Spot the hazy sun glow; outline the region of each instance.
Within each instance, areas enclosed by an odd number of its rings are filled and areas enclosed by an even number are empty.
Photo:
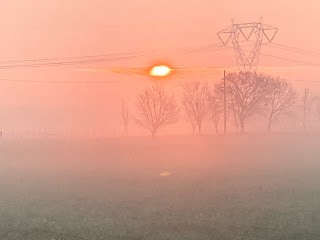
[[[164,171],[160,173],[160,176],[165,177],[170,176],[170,172],[168,171]]]
[[[166,76],[170,74],[172,69],[169,67],[165,65],[157,65],[159,66],[155,66],[151,69],[150,74],[152,76],[158,77],[162,77]]]

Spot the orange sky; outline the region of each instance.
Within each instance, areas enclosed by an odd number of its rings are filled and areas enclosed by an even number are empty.
[[[229,25],[232,17],[236,22],[256,21],[262,16],[265,23],[279,27],[279,32],[273,42],[320,52],[320,35],[317,31],[320,16],[318,12],[320,5],[316,0],[295,1],[289,0],[270,0],[266,1],[248,0],[237,1],[231,0],[218,1],[206,0],[164,0],[160,1],[140,0],[119,0],[115,1],[103,0],[35,0],[21,1],[2,1],[0,5],[2,12],[0,24],[1,34],[0,43],[1,61],[9,60],[60,57],[77,56],[138,51],[158,51],[210,44],[220,42],[215,33]],[[119,83],[97,84],[73,84],[27,83],[1,81],[1,106],[3,110],[0,116],[4,127],[67,127],[71,125],[87,126],[107,124],[110,129],[118,128],[118,102],[121,97],[132,99],[140,89],[151,82],[149,78],[143,76],[121,75],[105,72],[86,72],[76,70],[84,68],[89,69],[119,67],[146,67],[158,59],[168,60],[175,67],[230,67],[236,64],[231,50],[215,52],[204,52],[182,55],[161,54],[128,61],[50,68],[1,70],[0,79],[25,80],[61,80],[65,81],[74,80],[80,81],[119,80]],[[260,64],[268,67],[263,70],[295,81],[296,85],[312,87],[315,91],[320,87],[320,83],[309,82],[320,79],[320,72],[318,67],[261,56]],[[183,72],[170,78],[172,90],[181,80],[198,78],[216,81],[222,73],[222,69],[214,70]],[[265,47],[262,52],[282,57],[295,59],[320,65],[320,56],[298,55]]]

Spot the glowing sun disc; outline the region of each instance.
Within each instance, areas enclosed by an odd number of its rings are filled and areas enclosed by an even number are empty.
[[[165,65],[158,65],[160,66],[155,66],[151,69],[150,74],[152,76],[158,77],[162,77],[166,76],[170,74],[172,70],[167,66]]]

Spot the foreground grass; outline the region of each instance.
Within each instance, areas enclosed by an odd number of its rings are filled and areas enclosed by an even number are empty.
[[[253,139],[213,140],[209,139],[175,143],[167,141],[152,143],[141,141],[99,142],[64,144],[57,142],[4,143],[1,147],[0,220],[0,239],[52,240],[105,239],[193,239],[288,239],[293,240],[320,239],[320,150],[315,139],[273,139]],[[159,176],[164,169],[172,174],[166,177]]]

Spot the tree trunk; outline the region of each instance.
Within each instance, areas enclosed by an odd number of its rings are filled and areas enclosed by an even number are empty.
[[[233,110],[233,115],[234,121],[237,131],[238,134],[239,132],[239,122],[237,118],[237,116],[234,109]]]
[[[271,133],[271,122],[269,122],[267,128],[267,133]]]
[[[152,134],[152,138],[155,139],[157,132],[156,128],[155,130],[154,128],[151,133]]]
[[[218,125],[215,125],[216,136],[217,135],[219,134]]]
[[[192,126],[193,134],[194,136],[196,133],[196,127],[194,126]]]
[[[202,127],[201,123],[198,123],[198,132],[200,136],[202,132]]]
[[[244,134],[245,132],[245,120],[242,118],[240,118],[240,124],[241,130],[241,134]]]
[[[267,133],[271,133],[272,118],[272,114],[270,114],[270,115],[267,126]]]

